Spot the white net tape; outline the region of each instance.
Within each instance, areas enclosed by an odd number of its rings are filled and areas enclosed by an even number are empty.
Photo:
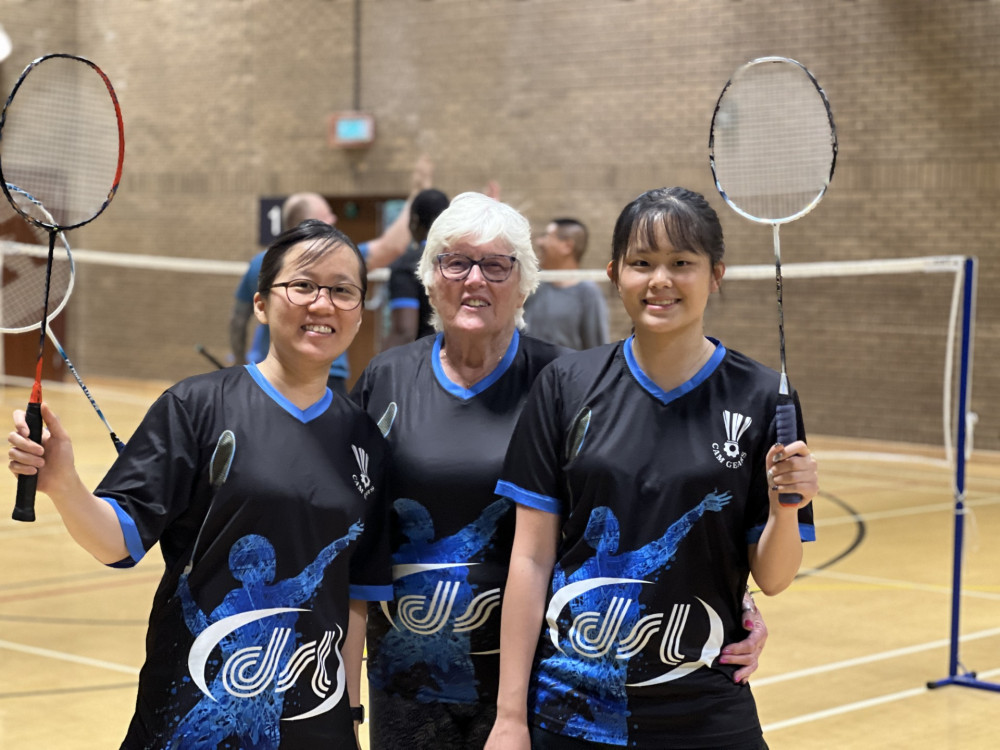
[[[868,337],[866,318],[870,299],[873,307],[883,286],[901,283],[913,284],[908,292],[920,307],[911,307],[908,301],[893,308],[897,327],[918,317],[934,321],[934,327],[944,341],[943,376],[941,380],[941,424],[946,461],[953,462],[956,378],[960,341],[960,313],[965,262],[964,256],[931,256],[927,257],[783,264],[785,280],[808,280],[788,288],[823,290],[816,280],[855,277],[884,277],[885,281],[873,279],[864,287],[860,278],[857,283],[830,281],[834,305],[823,308],[826,312],[812,311],[813,318],[827,326],[850,325],[849,333],[838,332],[838,345],[844,340],[842,354],[834,358],[840,382],[852,381],[860,374],[851,358],[855,341]],[[735,346],[744,350],[748,343],[763,346],[765,359],[770,350],[765,340],[775,334],[773,300],[774,268],[772,264],[727,266],[723,302],[737,307],[737,318],[759,317],[756,329],[747,329]],[[233,286],[246,269],[246,262],[125,254],[82,249],[72,251],[78,271],[85,266],[107,266],[146,272],[157,271],[231,277]],[[588,280],[601,284],[609,282],[603,268],[572,271],[542,271],[541,281]],[[945,289],[939,284],[926,284],[914,275],[912,282],[906,282],[906,275],[937,274],[953,274],[946,334],[944,327]],[[915,364],[901,365],[911,371],[920,370],[927,386],[937,379],[939,355],[933,354]],[[800,390],[808,381],[807,365],[826,367],[809,361],[813,351],[806,351],[790,364],[790,376],[800,379]],[[385,298],[376,285],[389,279],[387,269],[374,270],[368,277],[375,286],[369,297],[369,307],[377,307]],[[753,292],[743,296],[730,282],[743,280],[758,283]],[[810,312],[811,300],[805,301],[790,319],[794,326]],[[884,378],[889,397],[904,399],[890,376]],[[902,400],[895,408],[926,408],[928,396],[921,396],[921,407]],[[926,309],[922,297],[933,287],[934,309]],[[916,443],[934,441],[932,423]],[[612,318],[621,314],[616,305],[610,304]],[[852,294],[851,300],[840,301],[839,294]],[[970,412],[967,419],[970,430],[975,420]],[[966,442],[969,453],[972,447],[971,431]],[[44,257],[45,248],[38,247],[37,252]],[[725,315],[731,320],[731,307]],[[869,313],[878,316],[885,311]],[[892,339],[891,333],[882,338]]]

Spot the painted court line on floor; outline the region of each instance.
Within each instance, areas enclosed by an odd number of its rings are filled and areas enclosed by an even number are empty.
[[[946,638],[922,644],[901,648],[804,669],[764,678],[752,680],[752,684],[755,688],[805,677],[828,673],[857,666],[900,657],[940,648],[947,648],[951,641]],[[959,638],[960,642],[966,642],[1000,636],[1000,627],[964,635]]]
[[[802,573],[808,573],[811,578],[816,579],[826,578],[887,588],[927,592],[940,594],[951,595],[952,589],[950,585],[923,584],[887,578],[857,574],[843,573],[831,570],[817,570],[807,569]],[[986,591],[977,591],[967,587],[961,591],[963,597],[996,601],[1000,601],[1000,593],[994,593]]]
[[[763,733],[767,733],[857,711],[864,710],[876,706],[920,696],[931,691],[925,684],[924,686],[894,693],[823,710],[781,721],[775,722],[762,726]],[[1000,675],[1000,668],[977,674],[979,679],[986,681],[993,677]]]
[[[937,504],[891,510],[860,513],[844,517],[838,517],[817,520],[815,524],[817,528],[825,526],[832,526],[855,523],[857,519],[867,522],[927,514],[940,513],[949,513],[954,514],[954,503],[941,503]],[[1000,498],[988,497],[972,500],[967,500],[965,504],[967,512],[969,508],[985,507],[1000,504]]]
[[[101,660],[93,659],[63,652],[0,640],[0,648],[25,654],[64,661],[131,675],[138,676],[140,668]]]

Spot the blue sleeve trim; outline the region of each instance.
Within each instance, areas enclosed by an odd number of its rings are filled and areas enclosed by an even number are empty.
[[[557,499],[526,490],[501,479],[496,485],[495,494],[512,499],[517,504],[554,514],[560,514],[560,504]]]
[[[389,310],[400,309],[419,309],[420,305],[420,301],[415,298],[401,298],[391,299],[388,304]]]
[[[138,563],[144,556],[146,551],[134,521],[117,502],[110,498],[100,497],[113,508],[116,514],[130,555],[130,559],[126,559],[113,564],[109,567],[131,567]]]
[[[811,542],[816,541],[816,532],[814,524],[799,523],[800,540],[804,542]],[[747,535],[747,544],[757,544],[764,530],[764,525],[757,525],[748,530]]]
[[[363,259],[367,262],[369,253],[369,242],[363,242],[358,245],[358,249],[361,254]]]
[[[349,587],[349,598],[354,600],[369,601],[392,601],[394,597],[393,585],[378,586],[372,585],[363,585],[351,584]]]

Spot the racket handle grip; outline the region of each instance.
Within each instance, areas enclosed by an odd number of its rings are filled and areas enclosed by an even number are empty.
[[[776,422],[777,440],[781,445],[786,446],[797,440],[797,417],[795,405],[789,397],[787,402],[779,404],[776,408]],[[783,504],[794,505],[802,501],[802,496],[797,493],[781,493],[778,500]]]
[[[13,520],[25,522],[35,522],[35,500],[37,481],[37,474],[32,476],[18,475],[15,505],[12,515]],[[36,443],[41,443],[42,427],[42,417],[39,403],[32,402],[27,405],[25,418],[29,429],[29,438]]]

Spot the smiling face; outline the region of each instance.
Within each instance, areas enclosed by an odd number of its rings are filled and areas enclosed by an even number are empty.
[[[627,250],[616,268],[613,260],[608,267],[608,275],[614,280],[617,275],[617,287],[626,310],[638,333],[679,334],[688,332],[702,334],[704,312],[710,294],[717,291],[724,272],[724,265],[720,262],[714,264],[706,253],[690,249],[677,249],[672,244],[663,225],[657,222],[651,239],[645,230],[635,232],[629,242]]]
[[[519,291],[520,273],[519,263],[515,263],[510,276],[503,282],[486,281],[479,265],[472,267],[464,280],[445,279],[438,268],[428,291],[429,300],[437,312],[446,336],[463,335],[479,335],[487,337],[512,334],[516,324],[517,313],[524,301],[524,295]],[[494,241],[476,245],[459,241],[449,247],[447,252],[464,255],[473,260],[480,260],[489,255],[511,255],[510,251],[503,242]]]
[[[333,305],[327,289],[321,289],[315,301],[305,306],[290,303],[284,287],[274,287],[269,290],[255,294],[254,306],[257,319],[270,327],[271,353],[289,366],[312,364],[329,367],[330,363],[346,350],[353,340],[361,323],[363,304],[352,310],[342,310]],[[291,247],[283,257],[281,267],[274,279],[274,285],[303,278],[324,286],[333,286],[346,283],[362,287],[360,266],[354,251],[343,244],[333,244],[318,256],[306,261],[314,242],[305,241]]]

